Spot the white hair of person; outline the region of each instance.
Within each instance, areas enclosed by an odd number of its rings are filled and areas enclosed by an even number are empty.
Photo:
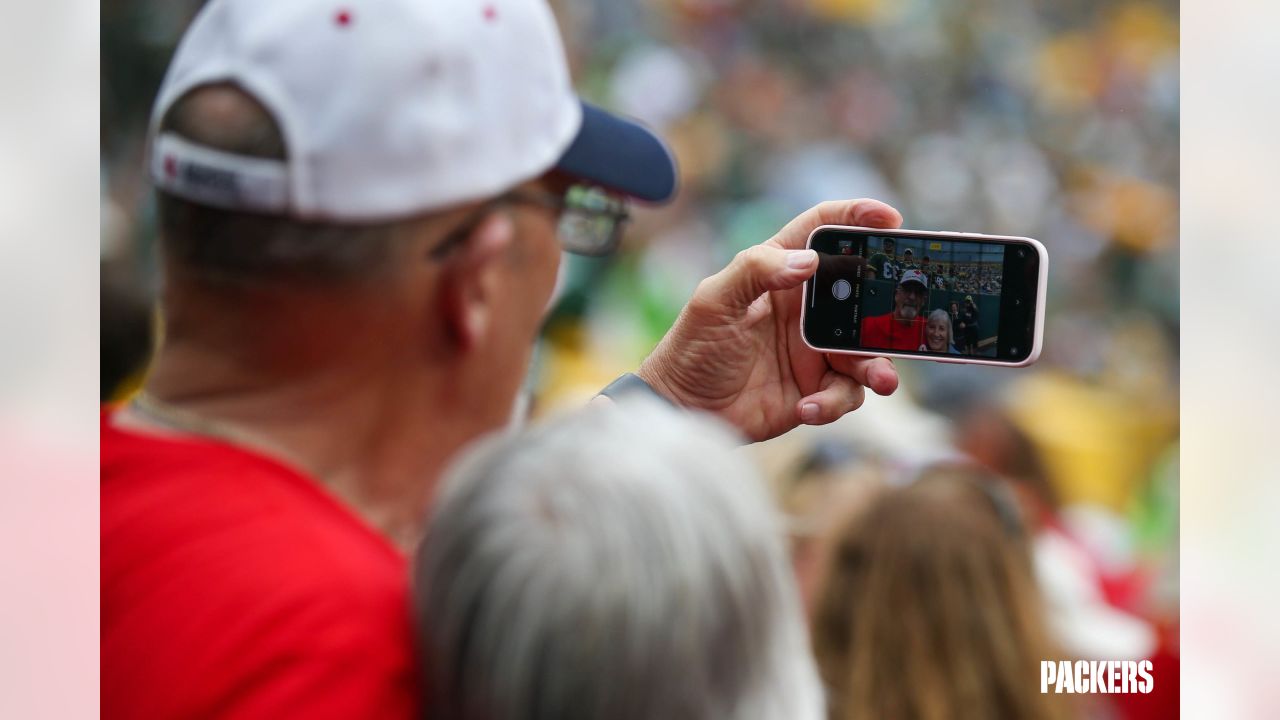
[[[948,311],[942,308],[937,308],[931,312],[927,318],[927,323],[932,322],[936,320],[944,322],[947,329],[947,336],[946,347],[942,352],[949,352],[954,343],[954,334],[951,317]]]
[[[487,440],[448,474],[415,565],[415,603],[432,717],[496,720],[816,720],[824,716],[824,702],[791,569],[783,545],[783,527],[756,471],[734,448],[739,442],[725,427],[645,399],[596,404],[571,415]]]

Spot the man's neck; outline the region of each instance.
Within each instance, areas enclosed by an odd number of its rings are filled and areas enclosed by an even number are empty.
[[[302,377],[266,377],[249,372],[235,359],[179,345],[162,350],[154,361],[145,391],[156,403],[175,410],[168,421],[136,408],[124,411],[117,421],[136,430],[212,435],[292,465],[327,488],[394,543],[406,551],[416,543],[436,481],[451,455],[483,429],[460,421],[466,415],[444,406],[454,394],[439,386],[447,381],[447,373],[376,371],[313,371]]]

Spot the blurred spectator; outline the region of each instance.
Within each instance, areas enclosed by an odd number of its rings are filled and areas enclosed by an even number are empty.
[[[434,717],[538,720],[683,718],[687,719],[784,718],[800,720],[822,717],[822,700],[793,581],[782,546],[781,527],[751,466],[731,451],[735,441],[723,428],[651,401],[592,407],[519,434],[494,439],[459,463],[444,486],[416,564],[416,602]]]
[[[963,306],[960,311],[958,328],[960,345],[963,353],[970,355],[975,354],[980,336],[979,323],[979,314],[974,302],[972,295],[966,295]]]
[[[1170,709],[1168,690],[1161,683],[1176,682],[1177,660],[1171,637],[1157,633],[1162,617],[1149,611],[1152,576],[1122,549],[1129,531],[1122,518],[1095,504],[1063,503],[1035,444],[1002,407],[980,402],[961,417],[958,445],[976,459],[1012,481],[1028,522],[1036,579],[1045,598],[1048,618],[1056,641],[1068,656],[1092,660],[1149,659],[1159,663],[1162,679],[1157,682],[1160,694],[1141,701],[1127,700],[1125,717],[1148,717],[1141,712]],[[1101,708],[1110,704],[1104,697],[1097,702]],[[1137,708],[1138,715],[1127,712]]]
[[[888,280],[897,280],[898,274],[896,259],[896,242],[893,238],[887,237],[883,240],[883,250],[873,253],[869,259],[867,267],[871,272],[867,279],[878,278]]]
[[[958,338],[958,334],[960,318],[959,302],[955,301],[951,301],[949,307],[948,314],[950,318],[952,326],[952,334],[953,338]]]
[[[1033,442],[993,400],[972,400],[961,412],[957,420],[957,447],[981,464],[1013,482],[1012,486],[1023,508],[1030,529],[1033,533],[1043,525],[1052,523],[1060,508],[1060,500]]]
[[[852,519],[835,540],[829,574],[814,620],[814,644],[831,706],[831,719],[900,718],[905,720],[955,718],[1060,718],[1069,716],[1063,697],[1039,693],[1038,676],[1040,660],[1057,658],[1034,579],[1027,539],[1015,501],[997,478],[971,465],[938,465],[908,485],[885,491]]]
[[[821,588],[830,548],[829,540],[836,526],[863,506],[884,485],[883,470],[842,437],[805,437],[803,433],[794,432],[766,450],[757,449],[757,457],[763,453],[771,459],[781,458],[783,462],[774,467],[764,466],[787,522],[791,559],[807,614],[811,616]]]

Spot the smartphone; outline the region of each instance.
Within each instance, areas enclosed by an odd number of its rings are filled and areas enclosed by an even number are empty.
[[[825,225],[813,230],[806,245],[818,253],[819,263],[817,273],[805,283],[801,325],[802,338],[812,349],[827,352],[1016,367],[1027,366],[1039,358],[1042,346],[1048,259],[1044,246],[1034,238]]]

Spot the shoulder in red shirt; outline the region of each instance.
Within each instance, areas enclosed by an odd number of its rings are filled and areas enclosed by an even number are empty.
[[[859,342],[863,348],[894,350],[917,350],[924,342],[924,330],[926,322],[921,316],[907,322],[897,321],[890,312],[881,315],[864,318],[861,324]]]
[[[219,442],[154,436],[113,427],[110,412],[103,412],[101,432],[101,695],[103,717],[153,718],[192,717],[279,718],[415,717],[419,709],[408,596],[408,566],[405,556],[314,481],[269,458]]]

